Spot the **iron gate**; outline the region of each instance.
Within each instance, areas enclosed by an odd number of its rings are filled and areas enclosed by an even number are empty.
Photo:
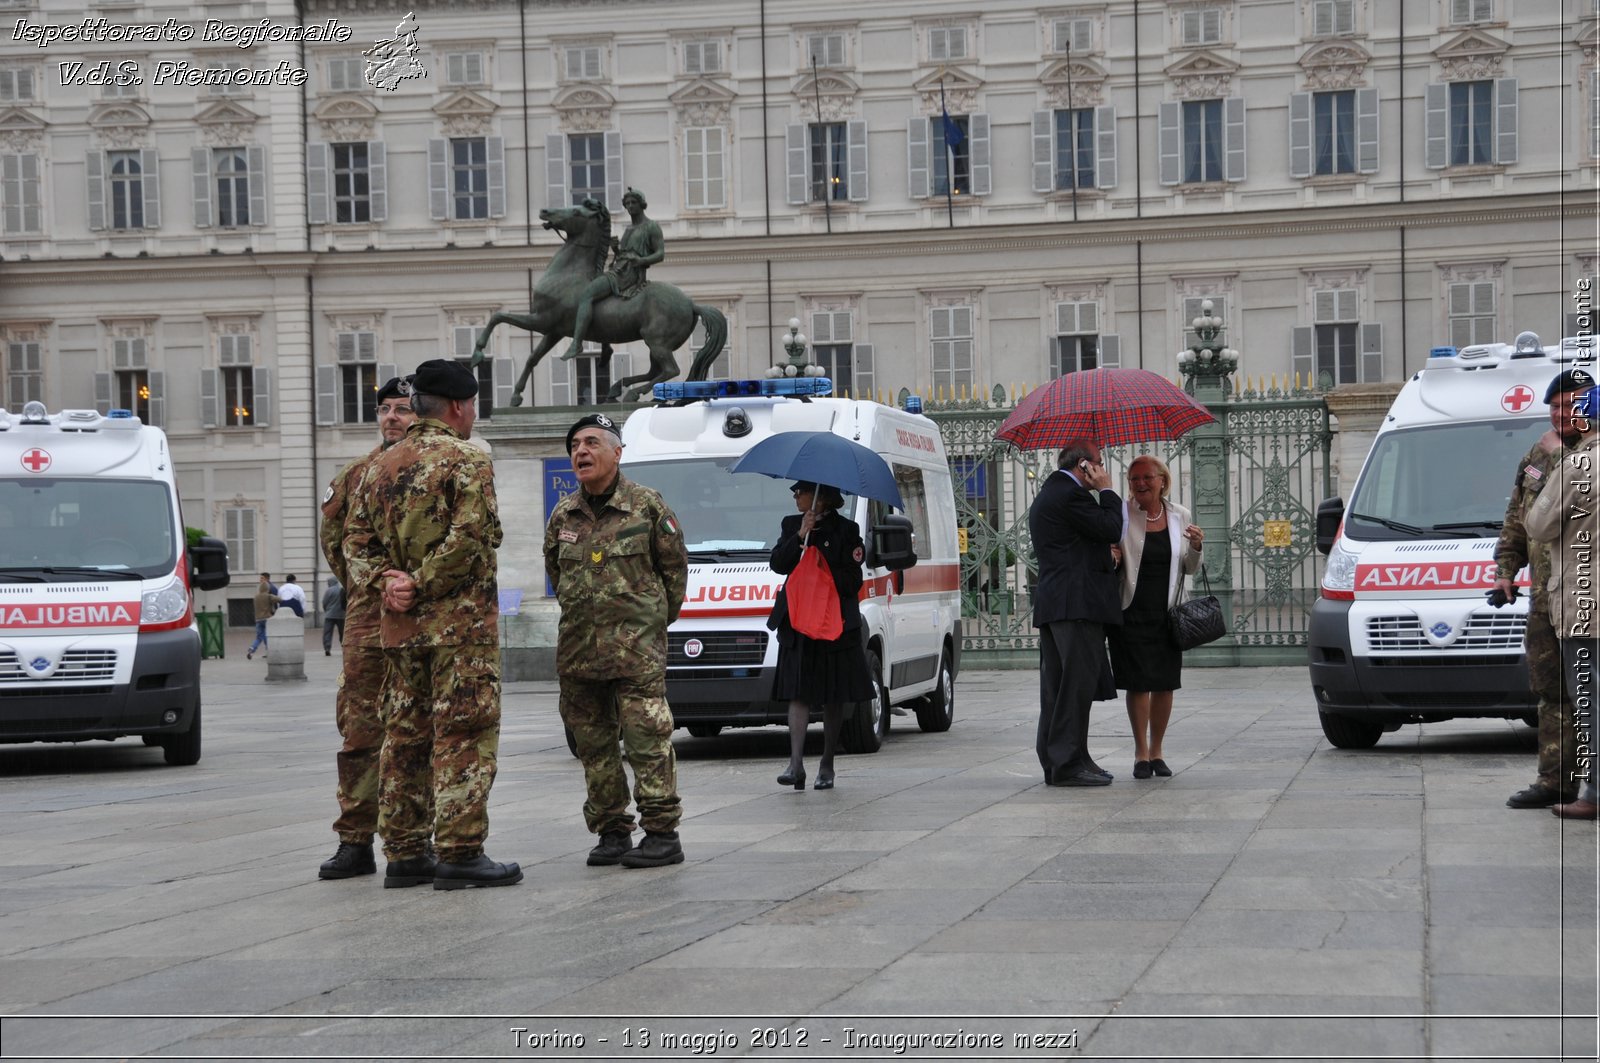
[[[1316,390],[1259,387],[1207,404],[1219,424],[1200,428],[1180,440],[1105,448],[1104,457],[1118,493],[1125,495],[1126,466],[1142,454],[1154,454],[1172,470],[1171,496],[1192,511],[1207,534],[1204,559],[1213,591],[1223,600],[1231,634],[1225,640],[1185,655],[1187,664],[1294,664],[1304,660],[1310,609],[1317,592],[1320,556],[1315,549],[1315,509],[1320,500],[1332,494],[1331,433],[1326,402]],[[963,612],[963,657],[975,667],[1036,667],[1038,634],[1030,619],[1036,570],[1026,517],[1042,479],[1054,471],[1054,451],[1019,452],[993,437],[1018,398],[997,387],[990,397],[928,404],[924,411],[940,426],[953,476],[962,549],[960,571]]]

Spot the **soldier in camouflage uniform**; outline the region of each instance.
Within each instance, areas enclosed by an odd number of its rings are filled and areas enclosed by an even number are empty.
[[[1536,781],[1506,800],[1511,808],[1544,808],[1572,798],[1578,786],[1572,776],[1577,741],[1570,700],[1566,694],[1560,648],[1552,623],[1547,588],[1551,567],[1549,543],[1530,540],[1525,527],[1526,514],[1559,465],[1563,447],[1573,445],[1581,436],[1571,413],[1576,395],[1594,384],[1589,372],[1574,368],[1557,375],[1546,389],[1545,402],[1550,406],[1551,430],[1539,438],[1519,465],[1496,550],[1496,588],[1509,598],[1515,595],[1515,577],[1525,564],[1530,570],[1530,597],[1525,636],[1525,650],[1531,690],[1537,695],[1539,746]]]
[[[378,822],[378,771],[383,732],[379,708],[384,672],[384,657],[379,636],[380,603],[377,592],[369,587],[351,587],[343,549],[346,521],[352,505],[351,496],[374,458],[402,439],[415,419],[410,402],[410,382],[397,376],[384,384],[376,393],[380,445],[338,471],[323,497],[320,543],[333,575],[347,590],[342,666],[337,688],[335,710],[336,726],[344,742],[336,757],[340,814],[332,826],[340,840],[335,855],[319,867],[320,879],[341,879],[376,873],[372,841]]]
[[[653,867],[682,862],[683,852],[677,831],[682,812],[676,786],[672,714],[664,693],[668,626],[678,615],[686,590],[687,558],[682,532],[673,513],[655,491],[627,480],[618,470],[622,447],[614,422],[602,413],[581,418],[566,434],[567,447],[580,488],[555,506],[545,532],[544,559],[561,608],[556,663],[560,686],[560,712],[584,766],[587,791],[584,813],[587,827],[601,838],[586,860],[592,866]],[[624,756],[635,773],[634,797],[645,838],[634,848]]]
[[[382,709],[385,734],[380,759],[379,829],[389,861],[384,886],[403,887],[432,882],[435,889],[512,885],[523,878],[519,865],[493,862],[483,851],[488,826],[487,800],[496,771],[500,710],[496,550],[502,539],[489,457],[466,441],[475,420],[478,386],[473,373],[457,362],[436,359],[421,363],[414,377],[412,406],[419,418],[403,440],[371,461],[347,523],[345,550],[352,586],[381,592],[380,635],[387,662]],[[431,833],[437,843],[437,864],[424,850]]]

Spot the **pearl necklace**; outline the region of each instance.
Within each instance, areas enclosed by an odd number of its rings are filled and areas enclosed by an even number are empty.
[[[1146,520],[1148,524],[1164,523],[1166,515],[1165,506],[1163,502],[1160,512],[1154,516],[1146,516]]]

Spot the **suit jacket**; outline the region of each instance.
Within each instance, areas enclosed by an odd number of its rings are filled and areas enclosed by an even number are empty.
[[[859,593],[863,583],[862,564],[864,545],[857,523],[834,513],[814,525],[809,544],[818,547],[829,567],[839,596],[844,632],[858,631],[862,624],[859,606]],[[803,514],[796,513],[783,518],[779,540],[771,552],[770,565],[774,571],[787,575],[797,567],[803,553],[803,544],[799,532]],[[774,629],[788,622],[785,593],[780,588],[767,626]]]
[[[1100,492],[1100,498],[1059,469],[1046,479],[1029,511],[1029,529],[1038,566],[1038,581],[1034,593],[1033,622],[1038,628],[1055,621],[1082,620],[1119,625],[1123,617],[1110,547],[1121,539],[1123,520],[1122,499],[1108,488]]]
[[[1167,594],[1168,609],[1176,605],[1181,590],[1182,574],[1194,574],[1200,568],[1201,554],[1191,547],[1182,530],[1193,522],[1190,511],[1169,499],[1166,503],[1167,533],[1170,537],[1172,561],[1168,571]],[[1128,527],[1121,544],[1123,555],[1120,576],[1122,608],[1126,609],[1133,600],[1146,537],[1146,529],[1143,510],[1129,502]]]

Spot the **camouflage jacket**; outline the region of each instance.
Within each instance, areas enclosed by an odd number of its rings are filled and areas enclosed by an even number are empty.
[[[496,551],[502,540],[490,458],[438,419],[424,418],[411,425],[404,439],[372,458],[348,512],[344,548],[353,594],[357,587],[381,595],[383,571],[393,568],[406,572],[416,581],[416,605],[407,613],[381,612],[381,641],[386,649],[448,645],[496,645],[498,641],[498,600]]]
[[[593,514],[580,489],[563,499],[552,512],[545,533],[544,554],[546,569],[561,608],[556,659],[557,674],[589,679],[603,679],[659,673],[666,667],[668,625],[677,617],[685,595],[688,563],[682,532],[674,514],[654,490],[632,483],[619,474],[614,492],[599,514]]]
[[[380,596],[372,587],[351,585],[343,546],[352,497],[369,465],[385,449],[381,446],[351,462],[338,472],[330,483],[321,504],[322,522],[319,536],[321,548],[333,574],[347,590],[345,644],[379,647]]]
[[[1495,551],[1496,578],[1514,579],[1524,565],[1530,569],[1530,608],[1549,614],[1547,587],[1551,566],[1549,544],[1529,539],[1525,525],[1527,512],[1558,467],[1564,448],[1554,453],[1547,453],[1538,441],[1518,464],[1514,484]]]

